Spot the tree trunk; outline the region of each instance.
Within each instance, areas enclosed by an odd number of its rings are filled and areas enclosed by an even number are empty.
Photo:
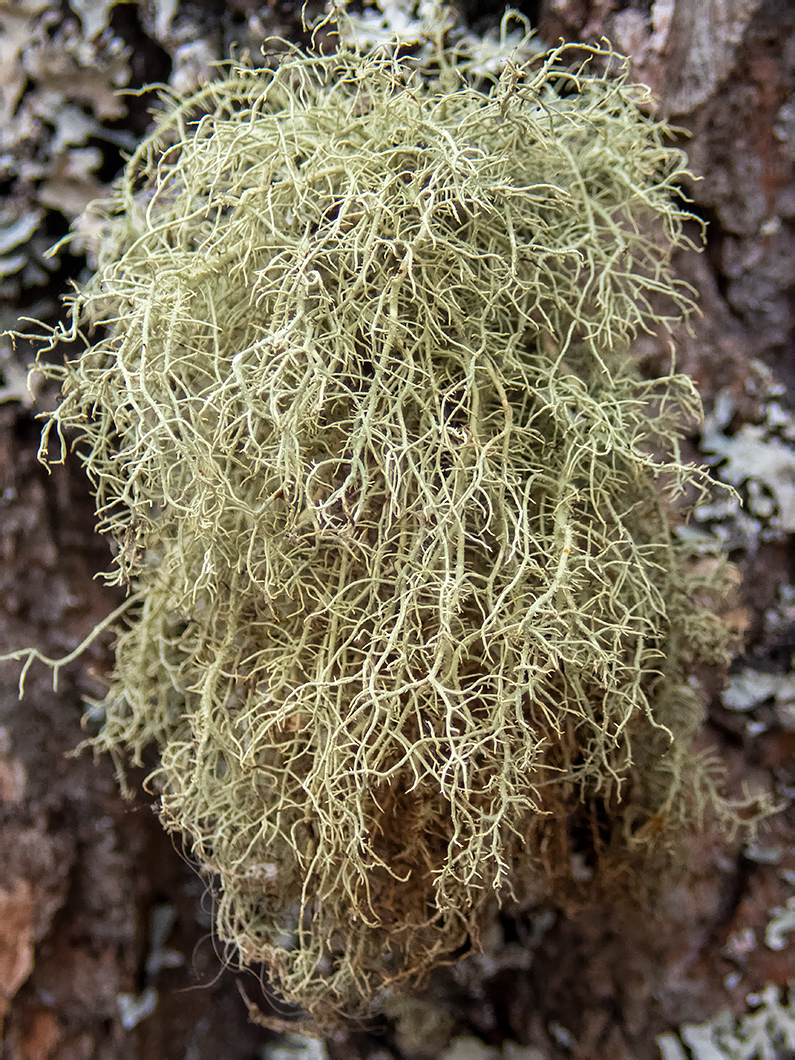
[[[704,518],[724,538],[744,577],[735,618],[746,628],[746,656],[735,668],[757,690],[732,701],[715,688],[705,743],[719,746],[734,792],[746,784],[773,791],[784,802],[793,789],[785,774],[795,748],[792,684],[786,685],[795,616],[788,534],[794,531],[795,431],[785,392],[794,379],[792,286],[795,269],[795,98],[795,7],[786,0],[548,0],[527,6],[543,41],[608,39],[631,59],[633,77],[650,85],[690,155],[692,212],[708,224],[704,254],[683,256],[680,269],[698,291],[702,315],[675,337],[677,366],[694,377],[710,414],[703,434],[692,438],[694,458],[723,462],[717,474],[741,488],[746,510]],[[212,882],[201,880],[153,815],[140,770],[130,772],[131,802],[119,795],[111,760],[71,754],[81,741],[82,700],[99,694],[110,641],[105,635],[63,673],[56,692],[49,673],[34,664],[20,704],[13,664],[0,667],[0,1010],[4,1060],[236,1060],[277,1055],[278,1034],[251,1021],[238,986],[266,1012],[269,1002],[256,975],[225,966],[212,935]],[[730,1007],[741,1016],[748,992],[787,984],[786,925],[776,935],[773,909],[784,907],[795,863],[782,853],[792,821],[783,813],[772,822],[759,851],[711,834],[693,845],[688,877],[653,912],[638,910],[620,898],[580,910],[550,906],[518,918],[496,914],[481,953],[437,974],[419,997],[394,1006],[380,1024],[300,1047],[302,1056],[490,1057],[649,1060],[660,1055],[656,1037]],[[132,4],[72,2],[73,16],[42,0],[0,5],[0,141],[7,201],[0,218],[0,283],[6,298],[0,326],[14,326],[18,315],[55,320],[57,298],[86,266],[79,244],[47,261],[42,252],[104,187],[145,126],[153,96],[116,98],[113,89],[160,79],[190,88],[236,40],[255,54],[267,33],[299,36],[300,23],[290,5]],[[22,383],[30,350],[23,341],[5,350],[0,429],[0,634],[3,651],[34,644],[51,657],[67,654],[120,599],[93,576],[111,565],[106,544],[94,535],[92,498],[75,460],[47,474],[37,462],[38,428]],[[664,371],[670,353],[656,338],[644,337],[635,350],[648,372]],[[482,31],[495,21],[494,12],[468,8],[469,20]]]

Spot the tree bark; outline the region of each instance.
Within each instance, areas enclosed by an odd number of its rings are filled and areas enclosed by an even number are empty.
[[[57,692],[41,667],[32,669],[20,704],[13,665],[0,668],[0,1009],[4,1060],[240,1060],[272,1054],[275,1032],[251,1022],[237,986],[266,1011],[269,1003],[255,975],[224,967],[212,937],[212,884],[200,879],[154,818],[139,770],[131,775],[132,801],[120,797],[111,761],[80,753],[82,700],[98,693],[110,646],[106,635],[63,674]],[[795,100],[795,7],[785,0],[546,0],[531,6],[543,41],[610,39],[630,59],[633,77],[652,86],[659,110],[677,125],[692,162],[692,213],[708,223],[705,253],[681,260],[681,270],[699,293],[702,316],[674,337],[678,366],[693,376],[708,408],[732,406],[722,437],[767,423],[771,401],[784,410],[766,436],[788,446],[795,440],[782,391],[794,382],[792,283],[795,272]],[[763,943],[771,909],[786,902],[785,861],[752,860],[733,844],[711,835],[693,846],[690,876],[650,915],[619,899],[581,910],[546,908],[518,919],[496,914],[481,954],[435,976],[419,999],[398,1004],[378,1027],[357,1028],[302,1055],[347,1057],[524,1056],[504,1043],[538,1048],[546,1058],[645,1060],[659,1056],[655,1035],[713,1015],[726,1004],[742,1012],[747,991],[787,983],[787,956]],[[116,100],[111,89],[128,75],[133,85],[170,78],[188,86],[237,40],[252,47],[269,32],[298,35],[298,14],[287,5],[263,8],[243,0],[227,5],[71,5],[77,19],[40,0],[0,7],[6,35],[0,46],[1,145],[8,152],[7,207],[0,225],[0,272],[7,303],[3,326],[26,314],[54,318],[56,298],[85,266],[77,251],[47,263],[40,254],[106,183],[147,122],[146,99]],[[67,654],[120,599],[93,576],[111,565],[106,545],[93,534],[93,503],[75,460],[48,475],[37,462],[38,426],[20,383],[27,350],[6,351],[0,418],[0,636],[3,651],[34,644],[50,655]],[[745,578],[739,612],[747,631],[747,658],[757,671],[784,673],[792,645],[792,564],[785,524],[761,519],[728,542]],[[706,742],[719,745],[735,791],[746,781],[782,793],[795,742],[783,713],[763,704],[753,723],[726,708],[715,690]],[[666,369],[667,344],[645,336],[635,350],[649,372]],[[792,824],[784,814],[772,822],[764,846],[785,845]],[[35,220],[19,247],[7,235],[17,218]],[[470,19],[483,29],[494,13],[469,9]],[[92,127],[81,142],[76,127],[88,110]],[[100,35],[108,21],[119,52]]]

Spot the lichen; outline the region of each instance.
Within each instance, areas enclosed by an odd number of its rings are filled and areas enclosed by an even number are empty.
[[[725,1008],[713,1019],[702,1024],[685,1024],[679,1030],[682,1042],[686,1045],[693,1060],[781,1060],[792,1055],[795,1044],[795,1006],[791,994],[789,998],[775,984],[768,984],[760,993],[748,995],[747,1001],[752,1010],[736,1018]],[[663,1060],[688,1060],[676,1034],[666,1033],[656,1038]]]
[[[185,835],[199,864],[218,875],[217,932],[246,962],[265,961],[279,990],[321,1019],[336,1011],[366,1011],[385,987],[415,979],[475,941],[484,906],[530,877],[553,884],[579,860],[633,858],[710,807],[726,815],[712,760],[689,752],[702,709],[688,676],[697,659],[725,662],[729,632],[714,612],[714,575],[703,579],[670,524],[704,488],[704,475],[680,458],[679,439],[699,415],[699,400],[688,378],[642,379],[627,352],[635,332],[665,327],[691,308],[691,291],[672,274],[671,253],[687,243],[679,186],[685,161],[610,50],[562,47],[488,74],[441,45],[428,59],[346,49],[329,56],[289,50],[260,70],[241,65],[189,98],[170,97],[107,202],[95,276],[73,298],[70,322],[47,343],[74,342],[64,363],[41,363],[38,370],[62,384],[61,402],[45,423],[41,455],[61,460],[69,437],[95,488],[100,529],[116,543],[114,580],[131,590],[107,696],[91,710],[104,719],[95,745],[138,763],[154,743],[160,760],[151,776],[166,827]]]

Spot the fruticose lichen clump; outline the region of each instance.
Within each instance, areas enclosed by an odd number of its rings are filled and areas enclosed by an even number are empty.
[[[724,657],[727,636],[671,527],[672,498],[701,490],[701,474],[681,461],[677,442],[700,408],[692,384],[680,374],[644,381],[627,353],[635,332],[660,328],[690,309],[690,292],[672,276],[671,255],[685,240],[677,190],[685,162],[608,51],[557,49],[489,76],[449,49],[421,58],[347,49],[330,56],[289,50],[263,70],[240,66],[189,98],[171,98],[130,162],[106,208],[95,276],[73,297],[72,323],[51,341],[77,341],[83,352],[40,369],[63,384],[62,400],[45,427],[43,447],[68,432],[95,488],[100,527],[116,544],[115,580],[130,587],[128,607],[95,743],[135,762],[154,743],[160,760],[152,776],[165,826],[185,835],[199,864],[218,875],[217,932],[248,962],[265,961],[280,991],[321,1018],[334,1011],[366,1011],[382,991],[458,955],[476,935],[486,904],[570,874],[572,858],[628,857],[716,799],[712,772],[687,749],[702,713],[688,676],[696,659]]]

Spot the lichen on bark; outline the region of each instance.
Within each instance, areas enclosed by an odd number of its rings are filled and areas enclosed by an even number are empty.
[[[71,323],[52,339],[79,342],[81,353],[38,369],[62,384],[63,398],[45,424],[42,450],[70,435],[95,489],[100,526],[117,544],[115,579],[131,589],[125,619],[95,744],[137,761],[153,742],[160,760],[152,776],[165,825],[185,835],[201,865],[219,874],[217,930],[247,962],[266,961],[281,991],[321,1020],[336,1012],[367,1012],[385,988],[416,978],[464,949],[491,897],[570,874],[572,853],[594,858],[593,841],[565,830],[582,805],[598,805],[610,828],[611,857],[628,859],[710,807],[726,815],[712,763],[689,750],[702,710],[688,676],[697,660],[725,662],[728,633],[671,522],[706,485],[703,473],[682,461],[678,442],[699,413],[698,396],[685,376],[644,381],[628,355],[633,335],[670,324],[692,308],[691,291],[672,274],[671,253],[687,242],[679,186],[686,162],[607,50],[563,47],[486,76],[461,54],[441,49],[430,59],[344,50],[328,57],[292,50],[269,68],[237,67],[193,96],[170,99],[107,202],[95,276],[73,298]]]

